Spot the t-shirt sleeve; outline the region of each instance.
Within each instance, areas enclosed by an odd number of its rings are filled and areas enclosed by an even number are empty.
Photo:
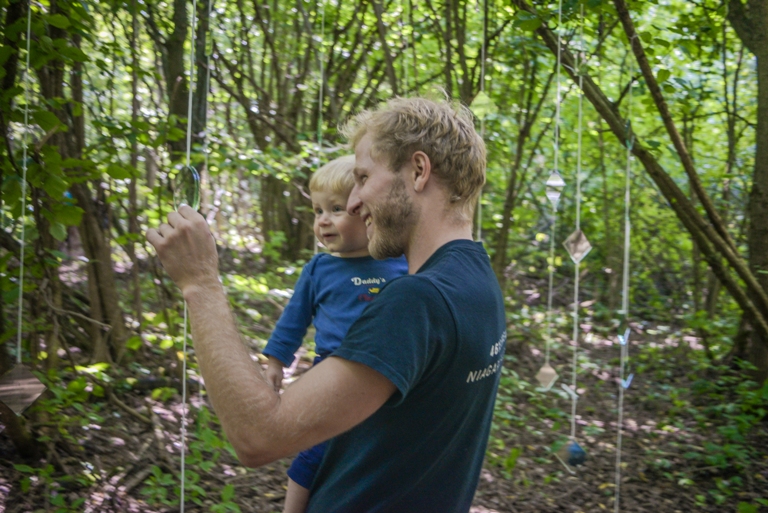
[[[294,354],[300,346],[314,315],[315,293],[313,279],[313,273],[316,261],[311,261],[302,271],[294,289],[294,293],[278,321],[276,326],[263,352],[264,355],[276,358],[286,366],[290,366],[294,359]]]
[[[426,279],[414,276],[406,276],[394,281],[387,286],[366,309],[363,314],[351,327],[340,347],[334,352],[333,356],[361,363],[381,373],[395,385],[398,392],[390,404],[398,404],[413,389],[430,366],[438,346],[445,337],[445,320],[451,325],[451,318],[444,300],[432,283]]]

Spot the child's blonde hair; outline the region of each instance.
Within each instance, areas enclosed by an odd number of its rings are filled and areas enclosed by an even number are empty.
[[[335,159],[322,166],[311,176],[309,184],[310,192],[330,192],[348,197],[354,185],[354,180],[353,171],[355,164],[355,155],[347,155]]]

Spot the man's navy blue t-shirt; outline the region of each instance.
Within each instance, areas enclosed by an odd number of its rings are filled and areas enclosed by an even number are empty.
[[[395,279],[385,287],[350,329],[340,347],[331,356],[361,363],[381,373],[396,386],[397,391],[379,410],[359,425],[331,440],[311,490],[307,513],[428,512],[467,512],[471,506],[486,448],[506,340],[506,329],[502,295],[482,245],[468,240],[457,240],[444,245],[414,274]]]

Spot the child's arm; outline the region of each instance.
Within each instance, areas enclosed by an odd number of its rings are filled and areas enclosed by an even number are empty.
[[[282,377],[282,368],[290,366],[294,359],[294,354],[300,346],[308,328],[312,321],[315,307],[314,280],[313,274],[317,259],[317,256],[303,268],[295,287],[294,293],[281,315],[263,352],[269,359],[268,373],[271,368],[272,375],[268,375],[270,384],[274,384],[278,378],[276,389],[279,390]]]
[[[266,376],[268,383],[272,385],[275,391],[279,392],[282,383],[283,375],[283,369],[284,367],[282,362],[276,358],[270,356],[268,359],[268,364],[266,372]]]

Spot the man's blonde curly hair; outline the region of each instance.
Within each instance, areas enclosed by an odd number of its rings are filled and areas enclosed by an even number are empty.
[[[376,109],[363,111],[355,116],[341,129],[353,149],[367,133],[373,135],[371,155],[374,159],[384,158],[390,170],[397,173],[416,151],[423,151],[429,158],[432,165],[432,172],[450,193],[450,203],[462,222],[471,221],[478,197],[485,182],[486,150],[484,142],[474,128],[473,115],[468,109],[457,102],[438,101],[419,97],[411,98],[396,97],[379,105]]]

